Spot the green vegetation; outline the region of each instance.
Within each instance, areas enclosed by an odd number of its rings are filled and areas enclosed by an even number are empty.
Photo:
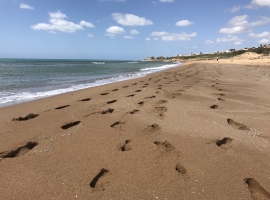
[[[171,57],[167,57],[166,60],[177,59],[183,60],[190,59],[200,59],[205,60],[210,59],[225,58],[229,58],[243,54],[247,52],[252,52],[265,55],[269,55],[270,51],[270,48],[259,47],[257,48],[251,48],[247,50],[240,50],[229,52],[220,53],[210,54],[204,54],[188,56],[181,56]]]

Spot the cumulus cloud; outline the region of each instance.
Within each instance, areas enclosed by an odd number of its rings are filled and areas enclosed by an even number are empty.
[[[129,32],[134,35],[139,34],[140,34],[139,31],[138,31],[134,29]]]
[[[144,39],[147,41],[148,41],[151,39],[149,38]]]
[[[122,38],[127,39],[134,39],[136,37],[129,36],[125,36]]]
[[[49,24],[45,23],[39,23],[35,25],[33,25],[30,27],[34,30],[42,30],[55,33],[55,31],[58,31],[70,33],[76,32],[78,30],[83,30],[84,28],[84,26],[89,28],[93,28],[94,26],[92,23],[88,22],[87,22],[83,20],[78,24],[73,23],[66,20],[67,16],[65,14],[58,10],[57,12],[48,12],[49,16]]]
[[[172,33],[165,35],[164,35],[160,38],[165,41],[182,41],[189,40],[193,37],[196,37],[197,35],[197,33],[196,32],[188,34],[184,32],[180,33]]]
[[[250,33],[249,36],[255,38],[261,38],[270,37],[270,33],[267,31],[261,33],[260,34]]]
[[[207,40],[203,43],[208,44],[213,44],[214,42],[210,40]]]
[[[34,9],[34,8],[24,3],[21,3],[20,6],[21,9]]]
[[[270,43],[270,39],[263,39],[258,42],[260,43]]]
[[[152,25],[153,23],[152,21],[147,19],[143,17],[139,17],[135,15],[131,14],[114,13],[113,12],[112,16],[115,21],[119,24],[123,25],[124,26],[141,26]]]
[[[112,38],[113,38],[117,35],[123,34],[127,32],[122,28],[117,26],[113,26],[109,27],[106,31],[107,32],[106,35],[111,37]]]
[[[228,23],[229,27],[227,28],[222,28],[220,29],[220,33],[230,34],[246,32],[251,31],[251,28],[247,20],[248,18],[248,16],[247,15],[243,15],[241,16],[236,16],[231,19]]]
[[[252,33],[249,34],[249,37],[256,38],[260,38],[262,39],[258,42],[261,43],[270,43],[270,32],[266,31],[263,32],[258,34]]]
[[[194,23],[188,20],[183,20],[176,22],[176,24],[174,25],[179,26],[189,26],[193,24]]]
[[[248,9],[258,9],[256,8],[266,6],[270,7],[270,0],[252,0],[250,4],[245,6],[244,7]]]
[[[163,32],[153,32],[149,35],[154,36],[162,36],[170,34],[167,32],[161,31]]]
[[[270,18],[261,16],[260,19],[254,22],[249,23],[248,21],[248,17],[247,15],[244,15],[240,16],[236,16],[231,19],[228,23],[228,27],[222,28],[221,28],[219,32],[221,33],[228,34],[232,34],[246,32],[250,32],[252,27],[257,26],[265,25],[266,24],[270,23]]]
[[[158,0],[161,2],[166,3],[170,3],[174,1],[175,0]]]
[[[229,35],[225,37],[217,38],[216,42],[234,42],[235,45],[238,45],[243,43],[244,41],[244,40],[236,36],[230,35]]]

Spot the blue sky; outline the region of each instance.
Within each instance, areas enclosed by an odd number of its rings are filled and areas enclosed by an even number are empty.
[[[0,58],[59,58],[82,59],[143,59],[149,56],[171,56],[179,54],[220,51],[232,48],[238,49],[248,47],[258,46],[262,44],[270,44],[270,0],[140,0],[25,0],[0,0]]]

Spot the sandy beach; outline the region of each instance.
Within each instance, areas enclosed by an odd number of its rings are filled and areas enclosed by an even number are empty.
[[[244,199],[270,199],[270,134],[269,130],[270,114],[270,59],[239,59],[185,62],[182,66],[140,78],[87,89],[0,109],[0,199],[152,199]]]

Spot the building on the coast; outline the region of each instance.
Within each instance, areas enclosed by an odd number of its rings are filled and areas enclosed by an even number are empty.
[[[152,57],[147,57],[146,60],[154,60],[155,59],[153,55]]]
[[[157,59],[158,60],[164,60],[166,58],[162,56],[158,56]]]
[[[266,44],[262,46],[264,47],[262,48],[270,48],[270,44]]]

